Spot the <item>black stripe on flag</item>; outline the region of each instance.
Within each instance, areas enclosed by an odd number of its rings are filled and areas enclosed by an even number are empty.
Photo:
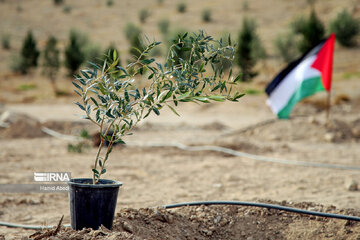
[[[266,87],[265,91],[269,96],[271,93],[280,83],[297,65],[305,59],[309,57],[317,54],[320,50],[323,45],[327,39],[325,39],[323,40],[313,48],[312,48],[305,53],[299,58],[288,64]]]

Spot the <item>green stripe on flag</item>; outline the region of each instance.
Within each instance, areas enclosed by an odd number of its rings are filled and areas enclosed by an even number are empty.
[[[289,118],[289,116],[293,107],[294,107],[296,103],[305,98],[316,93],[316,92],[323,91],[325,90],[321,80],[320,76],[316,77],[315,77],[304,80],[292,96],[285,107],[278,113],[278,118],[285,119]]]

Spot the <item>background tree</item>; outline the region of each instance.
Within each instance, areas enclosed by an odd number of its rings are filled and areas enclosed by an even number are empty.
[[[36,41],[31,31],[30,30],[27,34],[26,38],[24,40],[21,51],[21,56],[23,60],[24,68],[24,73],[27,73],[29,68],[34,67],[36,67],[38,62],[37,63],[38,59],[40,53],[36,45]]]
[[[126,37],[129,42],[130,45],[129,52],[132,59],[136,59],[140,57],[140,61],[141,60],[145,59],[145,56],[140,54],[146,49],[144,47],[142,35],[142,30],[134,24],[132,23],[128,23],[125,28],[125,33]],[[134,65],[134,68],[131,68],[130,71],[136,69]],[[142,72],[143,68],[137,68]],[[131,60],[127,61],[131,63]]]
[[[280,35],[278,35],[274,42],[274,46],[277,53],[282,59],[284,63],[289,63],[292,61],[297,57],[298,53],[297,46],[297,42],[293,32],[288,32],[288,33]]]
[[[69,42],[65,50],[65,65],[68,70],[70,75],[74,75],[78,70],[82,63],[84,63],[85,59],[85,55],[82,49],[84,42],[83,36],[75,30],[71,30],[69,38]]]
[[[48,77],[51,82],[54,92],[56,95],[58,92],[58,90],[56,86],[56,77],[58,73],[60,65],[60,61],[59,56],[60,52],[58,48],[57,47],[57,41],[55,37],[51,36],[50,36],[47,42],[43,55],[43,60],[44,74]]]
[[[309,19],[302,19],[304,18],[299,19],[292,24],[293,31],[297,34],[301,34],[302,38],[299,44],[299,52],[304,53],[316,45],[324,38],[325,30],[325,29],[324,25],[317,16],[314,10],[312,10]]]
[[[174,65],[179,65],[180,63],[180,59],[187,60],[190,56],[190,51],[187,49],[190,49],[191,46],[185,45],[188,43],[178,43],[178,45],[176,41],[179,39],[179,36],[183,36],[188,32],[185,30],[179,29],[174,31],[170,34],[169,35],[167,39],[167,46],[169,47],[174,44],[177,44],[177,47],[173,49],[173,54],[177,55],[173,57],[172,60]]]
[[[242,72],[242,81],[250,81],[257,73],[253,71],[253,69],[259,59],[265,57],[265,51],[261,44],[260,40],[256,32],[256,26],[255,21],[250,19],[244,18],[242,25],[242,29],[240,31],[238,40],[238,44],[236,52],[236,61]]]
[[[335,33],[336,35],[336,39],[342,46],[349,47],[354,46],[356,42],[355,41],[356,36],[359,34],[360,30],[360,24],[358,20],[352,17],[352,16],[345,8],[343,11],[339,13],[335,19],[331,22],[330,27],[330,31]]]

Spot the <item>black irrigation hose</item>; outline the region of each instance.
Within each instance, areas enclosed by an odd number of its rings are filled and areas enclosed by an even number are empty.
[[[360,217],[346,215],[327,213],[306,210],[295,208],[282,206],[278,205],[262,203],[247,202],[239,201],[206,201],[202,202],[188,202],[168,205],[164,205],[163,208],[167,209],[183,207],[187,206],[216,205],[236,205],[256,207],[272,209],[280,210],[284,211],[297,213],[302,214],[317,216],[321,217],[334,218],[346,220],[356,221],[360,221]]]
[[[0,221],[0,226],[4,226],[8,227],[19,228],[27,229],[38,230],[51,229],[56,226],[35,225],[28,225],[20,224],[5,222]],[[71,226],[69,224],[65,224],[62,226],[69,227]]]
[[[180,203],[160,206],[165,209],[169,209],[190,206],[196,206],[207,205],[205,206],[214,205],[235,205],[255,207],[274,209],[284,211],[291,212],[308,215],[331,218],[355,221],[360,221],[360,217],[346,215],[327,213],[312,211],[305,210],[296,208],[282,206],[278,205],[262,203],[247,202],[239,201],[204,201],[200,202],[190,202]],[[28,225],[19,224],[4,222],[0,222],[0,226],[4,226],[18,228],[31,229],[40,230],[52,228],[55,226]],[[70,227],[69,223],[64,225],[64,227]]]

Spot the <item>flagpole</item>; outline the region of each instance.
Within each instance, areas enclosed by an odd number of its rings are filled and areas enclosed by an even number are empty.
[[[326,117],[328,123],[329,121],[330,112],[331,106],[331,90],[329,90],[327,96],[327,104]]]

